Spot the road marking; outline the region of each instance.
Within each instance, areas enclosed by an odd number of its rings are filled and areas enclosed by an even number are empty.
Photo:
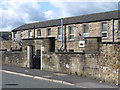
[[[41,80],[53,81],[52,82],[64,84],[74,86],[81,88],[86,88],[88,87],[78,86],[74,85],[76,84],[71,84],[71,83],[59,80],[51,79],[49,79],[41,77],[29,75],[21,73],[18,73],[10,71],[4,70],[0,70],[2,72],[13,74],[22,76],[27,77],[33,78]]]

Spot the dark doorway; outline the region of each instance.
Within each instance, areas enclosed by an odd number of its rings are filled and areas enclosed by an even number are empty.
[[[41,50],[37,50],[37,54],[35,55],[34,53],[33,58],[33,69],[40,69],[41,65]]]

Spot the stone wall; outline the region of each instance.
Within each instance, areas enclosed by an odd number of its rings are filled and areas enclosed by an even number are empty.
[[[118,43],[99,43],[99,49],[98,53],[94,52],[84,53],[66,53],[58,52],[60,53],[47,53],[43,54],[43,70],[59,72],[67,73],[82,76],[89,77],[104,81],[106,82],[115,83],[115,84],[120,83],[118,79],[118,74],[120,75],[119,65],[118,65],[120,62],[120,44]]]
[[[5,64],[9,65],[22,67],[26,67],[27,61],[27,53],[25,52],[17,51],[11,52],[13,51],[9,51],[5,52],[7,51],[2,51],[2,63]]]
[[[42,59],[43,57],[43,70],[59,72],[75,74],[76,71],[79,76],[81,73],[82,73],[84,64],[84,58],[85,58],[83,53],[50,53],[46,54],[43,54]]]
[[[12,41],[10,40],[1,40],[0,43],[0,50],[4,50],[7,49],[5,50],[10,51]]]
[[[101,46],[100,49],[101,53],[100,51],[100,55],[99,59],[100,57],[99,62],[99,70],[100,78],[103,79],[108,82],[114,82],[118,83],[119,79],[118,81],[118,75],[120,78],[120,74],[119,76],[118,74],[120,67],[119,68],[120,59],[120,43],[101,43],[100,46]]]

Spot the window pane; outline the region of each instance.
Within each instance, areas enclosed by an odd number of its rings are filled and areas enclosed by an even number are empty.
[[[17,38],[17,32],[14,32],[14,38]]]
[[[70,35],[69,38],[70,39],[74,39],[74,35]]]
[[[74,34],[74,26],[69,26],[69,34]]]
[[[74,52],[74,49],[69,49],[69,52]]]
[[[120,20],[118,23],[118,29],[120,32]]]
[[[59,35],[58,38],[58,40],[62,40],[62,35]]]
[[[107,22],[103,22],[102,25],[102,31],[107,31]]]
[[[37,30],[37,35],[40,36],[41,36],[41,30]]]
[[[40,56],[41,54],[41,50],[37,50],[37,56]]]
[[[29,31],[29,36],[31,39],[32,35],[32,31]]]
[[[58,35],[62,35],[62,28],[60,27],[58,27]]]
[[[120,32],[119,30],[118,35],[120,38]]]
[[[84,24],[86,25],[83,25],[83,33],[88,33],[88,25]]]
[[[102,33],[102,37],[107,37],[107,33]]]
[[[51,34],[51,29],[47,29],[47,36],[50,36]]]
[[[23,32],[21,32],[21,38],[23,38]]]

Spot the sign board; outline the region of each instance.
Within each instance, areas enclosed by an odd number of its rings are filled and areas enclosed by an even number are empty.
[[[85,41],[79,41],[79,47],[85,47]]]

